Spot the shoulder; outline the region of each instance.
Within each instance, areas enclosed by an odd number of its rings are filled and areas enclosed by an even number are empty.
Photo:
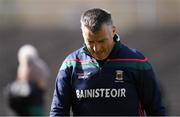
[[[139,59],[145,59],[146,57],[142,54],[143,53],[138,50],[134,48],[130,48],[125,45],[122,45],[121,55],[126,58]]]
[[[80,48],[74,51],[67,56],[63,62],[61,66],[60,70],[65,69],[68,67],[72,67],[76,65],[76,63],[77,63],[87,58],[87,55],[83,52],[83,48],[84,47]]]
[[[83,48],[84,47],[80,48],[72,52],[66,57],[64,61],[67,61],[72,60],[70,61],[75,60],[83,59],[86,55],[83,54]]]
[[[109,61],[116,66],[121,66],[135,69],[140,70],[147,70],[151,69],[151,66],[149,62],[148,63],[148,58],[146,57],[140,52],[136,49],[127,47],[126,45],[122,44],[120,48],[115,52],[113,57],[108,60]]]

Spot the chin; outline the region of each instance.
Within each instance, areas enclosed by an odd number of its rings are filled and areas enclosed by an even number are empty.
[[[107,58],[107,56],[102,56],[104,55],[100,56],[96,56],[98,55],[96,54],[91,55],[97,60],[103,60]]]

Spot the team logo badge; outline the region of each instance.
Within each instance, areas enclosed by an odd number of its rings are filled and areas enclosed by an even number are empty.
[[[116,81],[123,81],[123,71],[121,70],[116,70],[116,79],[115,77]]]

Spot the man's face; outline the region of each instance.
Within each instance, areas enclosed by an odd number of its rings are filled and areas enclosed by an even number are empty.
[[[100,31],[96,32],[97,33],[92,33],[87,27],[83,26],[82,27],[82,32],[84,39],[84,41],[89,51],[94,58],[98,60],[103,60],[107,58],[111,51],[114,45],[113,37],[115,33],[115,27],[111,25],[103,24]]]

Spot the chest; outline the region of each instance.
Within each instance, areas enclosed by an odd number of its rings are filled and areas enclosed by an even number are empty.
[[[95,96],[96,98],[96,93],[98,96],[105,97],[129,97],[133,96],[133,97],[137,95],[136,87],[136,80],[135,80],[137,76],[138,75],[136,71],[127,67],[121,66],[113,66],[106,64],[102,67],[101,68],[91,64],[91,66],[87,67],[87,65],[81,65],[81,67],[75,67],[75,68],[72,75],[72,85],[75,91],[77,96],[79,95],[82,96],[88,96],[89,93],[91,97]]]

